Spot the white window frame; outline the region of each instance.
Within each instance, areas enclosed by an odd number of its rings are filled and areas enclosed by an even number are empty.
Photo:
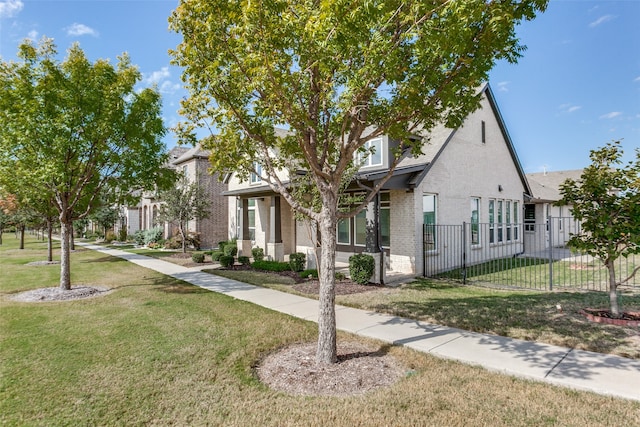
[[[262,182],[262,176],[261,178],[262,171],[262,167],[259,163],[255,162],[253,164],[255,172],[251,172],[250,179],[250,184],[255,185],[253,184],[258,184]]]
[[[471,216],[470,220],[471,244],[475,247],[481,246],[480,225],[480,218],[481,210],[480,212],[481,202],[481,198],[477,197],[472,197],[470,200]],[[474,212],[476,213],[475,222],[474,221]],[[474,225],[475,227],[475,236],[474,233]]]
[[[361,163],[361,167],[367,167],[380,166],[384,164],[384,145],[382,137],[378,137],[370,140],[365,143],[364,147],[367,151],[364,153],[358,153],[357,159]],[[372,158],[373,160],[374,154],[377,158],[379,155],[379,162],[373,163]],[[375,153],[370,151],[373,146]]]

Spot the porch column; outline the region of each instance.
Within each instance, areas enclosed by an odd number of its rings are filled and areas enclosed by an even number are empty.
[[[379,192],[368,205],[366,211],[366,243],[365,254],[371,255],[374,259],[375,270],[371,282],[379,284],[384,283],[385,271],[385,264],[384,259],[385,255],[384,251],[381,251],[380,238],[380,223],[379,219],[380,207],[380,197]]]
[[[241,198],[238,200],[240,212],[238,216],[239,225],[238,223],[239,235],[237,240],[238,256],[251,256],[251,247],[252,243],[250,239],[249,225],[248,210],[248,198]]]
[[[284,252],[281,231],[281,200],[280,196],[272,196],[270,199],[270,213],[269,217],[270,219],[269,236],[267,244],[267,253],[273,260],[280,261],[284,261]]]

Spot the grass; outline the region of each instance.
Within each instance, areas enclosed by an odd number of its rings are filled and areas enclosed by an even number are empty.
[[[308,426],[445,425],[449,426],[602,425],[639,425],[640,403],[575,391],[499,375],[478,368],[438,359],[403,348],[389,349],[407,368],[407,376],[394,386],[357,397],[296,397],[270,390],[255,378],[253,368],[263,355],[285,345],[316,340],[316,325],[186,284],[119,259],[80,249],[72,254],[72,282],[112,287],[114,291],[100,298],[55,303],[21,303],[6,298],[12,293],[49,286],[56,286],[59,266],[27,267],[26,262],[46,259],[46,245],[28,239],[26,248],[18,251],[13,237],[7,234],[0,250],[0,424],[10,426],[69,425],[221,425]],[[346,334],[340,334],[339,341],[358,339]],[[383,344],[367,341],[378,348]]]
[[[457,284],[439,280],[417,279],[413,282],[396,288],[386,288],[370,292],[336,296],[336,302],[343,305],[400,316],[472,331],[492,334],[609,354],[614,354],[631,358],[640,358],[640,332],[638,328],[596,324],[589,321],[578,312],[586,307],[608,307],[608,294],[604,292],[587,292],[563,291],[549,292],[499,289]],[[254,271],[206,270],[211,273],[253,284],[302,295],[291,287],[292,279]],[[640,311],[640,293],[628,291],[620,293],[619,300],[623,309],[630,311]],[[562,309],[561,313],[557,308],[558,304]]]

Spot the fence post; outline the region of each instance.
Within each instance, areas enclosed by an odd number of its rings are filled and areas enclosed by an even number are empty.
[[[552,218],[550,215],[547,219],[547,223],[549,238],[549,290],[552,291],[553,289],[553,261],[554,263],[553,256],[553,223]]]
[[[467,228],[467,223],[463,221],[462,228],[462,236],[461,234],[462,242],[462,266],[463,284],[465,284],[466,286],[467,270],[466,264],[467,252],[466,242]]]

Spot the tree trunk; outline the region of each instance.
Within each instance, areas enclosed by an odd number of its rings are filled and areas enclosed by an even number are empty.
[[[70,237],[69,238],[69,246],[71,251],[74,251],[75,249],[75,234],[73,226],[73,222],[71,222],[69,230]]]
[[[19,233],[20,238],[19,249],[24,249],[25,245],[25,228],[27,228],[23,225],[21,225],[19,231],[20,235]]]
[[[61,230],[61,258],[60,289],[65,290],[71,290],[70,265],[70,244],[71,232],[73,225],[72,221],[65,221],[60,222]]]
[[[51,219],[47,219],[47,239],[48,261],[52,263],[53,259],[52,252],[53,254],[52,245],[52,232],[53,226],[52,221]]]
[[[335,263],[336,241],[336,207],[332,208],[323,208],[322,216],[319,225],[321,237],[321,253],[319,269],[320,290],[319,291],[319,312],[318,325],[319,333],[317,346],[316,361],[320,364],[329,364],[337,362],[336,327],[335,304]]]
[[[607,261],[606,266],[608,270],[609,276],[609,291],[610,307],[611,315],[616,318],[620,317],[620,312],[618,300],[617,289],[617,285],[615,271],[615,265],[613,261]]]
[[[181,223],[179,226],[179,232],[181,236],[182,244],[182,253],[186,253],[186,233],[184,232],[184,228]]]

